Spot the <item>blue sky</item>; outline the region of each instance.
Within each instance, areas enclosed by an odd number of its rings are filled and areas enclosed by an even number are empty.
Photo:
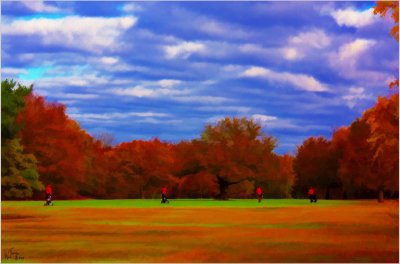
[[[97,2],[6,2],[2,1],[2,79],[13,78],[25,84],[33,83],[36,93],[54,101],[67,105],[67,114],[91,134],[106,132],[113,134],[119,142],[158,137],[163,140],[174,142],[198,138],[206,123],[214,123],[222,117],[251,117],[262,124],[266,133],[278,139],[277,153],[294,153],[297,146],[310,136],[330,137],[334,129],[349,124],[365,110],[373,105],[377,96],[389,94],[387,85],[398,73],[399,58],[398,44],[389,34],[393,21],[372,15],[373,2]]]

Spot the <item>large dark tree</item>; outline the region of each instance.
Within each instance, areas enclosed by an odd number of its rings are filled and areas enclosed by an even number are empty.
[[[338,160],[334,150],[332,149],[328,140],[322,137],[311,137],[304,141],[302,145],[297,148],[297,153],[294,162],[294,170],[297,176],[295,190],[296,196],[305,196],[307,193],[307,189],[311,186],[318,187],[325,190],[325,198],[330,199],[330,190],[339,185],[337,174],[338,164]]]
[[[215,125],[207,125],[202,134],[201,140],[205,144],[206,152],[203,158],[202,163],[207,170],[216,177],[219,188],[218,199],[227,199],[227,190],[229,186],[248,180],[254,180],[258,175],[259,166],[262,162],[264,156],[271,154],[276,144],[276,139],[266,135],[262,131],[262,127],[253,120],[244,118],[226,118],[221,120]]]

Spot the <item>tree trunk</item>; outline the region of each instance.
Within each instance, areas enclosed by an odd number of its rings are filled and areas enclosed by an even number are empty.
[[[330,189],[329,185],[326,189],[325,199],[329,200],[330,198]]]
[[[217,177],[218,182],[220,191],[217,197],[217,199],[222,200],[227,200],[227,188],[228,188],[230,184],[222,178],[221,177]]]
[[[381,189],[379,191],[378,197],[378,201],[379,203],[383,203],[384,201],[384,191],[385,190]]]
[[[141,185],[140,190],[141,195],[141,199],[144,199],[144,189],[143,185]]]

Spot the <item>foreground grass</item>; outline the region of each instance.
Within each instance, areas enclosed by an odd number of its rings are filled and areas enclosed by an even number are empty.
[[[221,207],[248,208],[269,207],[279,207],[304,206],[309,204],[309,200],[303,199],[263,199],[261,204],[254,199],[233,199],[222,201],[224,200],[202,199],[170,199],[170,204],[161,204],[160,199],[126,199],[102,200],[86,199],[88,200],[59,200],[53,202],[59,207],[76,207],[85,208],[89,207],[114,208],[124,207],[133,208],[146,208],[169,207]],[[32,206],[37,207],[43,205],[45,201],[9,201],[1,203],[3,207],[11,207]],[[312,205],[318,207],[323,206],[344,205],[357,203],[356,201],[344,200],[319,200],[318,203]]]
[[[398,262],[398,202],[390,201],[380,204],[375,201],[330,201],[322,200],[315,204],[311,204],[306,200],[294,200],[290,199],[274,200],[266,199],[260,205],[254,200],[236,200],[224,201],[202,200],[171,200],[170,204],[162,205],[159,200],[102,200],[56,201],[54,207],[44,207],[42,202],[35,201],[23,202],[2,202],[2,243],[3,261],[32,262]],[[11,250],[18,253],[19,259],[4,259],[4,253]]]

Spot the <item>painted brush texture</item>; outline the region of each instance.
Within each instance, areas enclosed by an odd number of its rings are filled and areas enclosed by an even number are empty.
[[[398,202],[390,201],[380,204],[375,201],[327,201],[323,200],[311,205],[305,200],[264,200],[261,206],[253,200],[220,201],[206,200],[175,200],[166,206],[161,206],[158,200],[87,200],[83,201],[57,201],[54,207],[44,207],[38,202],[2,202],[2,251],[12,248],[28,262],[231,262],[398,262]]]

